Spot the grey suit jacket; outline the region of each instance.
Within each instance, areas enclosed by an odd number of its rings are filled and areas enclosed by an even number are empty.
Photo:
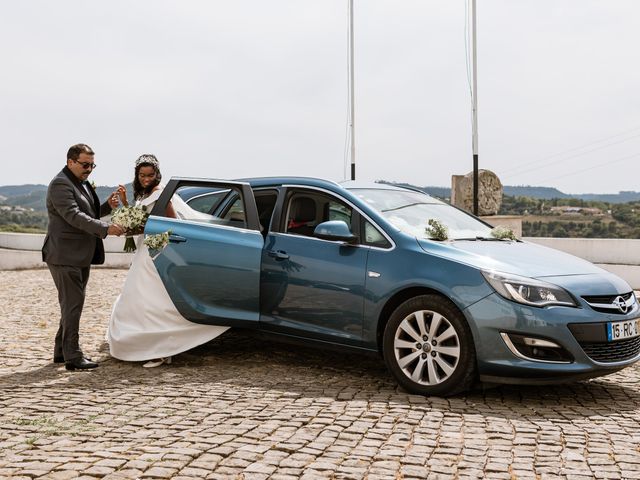
[[[104,264],[104,248],[102,239],[106,237],[109,224],[98,219],[111,212],[111,206],[106,202],[101,205],[95,192],[91,186],[87,183],[88,191],[66,166],[51,182],[48,187],[46,201],[49,221],[47,233],[42,250],[42,258],[47,264],[84,267],[94,264]]]

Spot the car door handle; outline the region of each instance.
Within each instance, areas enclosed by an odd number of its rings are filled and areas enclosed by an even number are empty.
[[[188,240],[186,238],[178,235],[170,235],[169,237],[169,241],[173,243],[180,243],[185,242]]]
[[[267,252],[269,256],[274,258],[277,260],[284,260],[289,259],[289,255],[285,252],[280,250],[279,251],[275,251],[269,250]]]

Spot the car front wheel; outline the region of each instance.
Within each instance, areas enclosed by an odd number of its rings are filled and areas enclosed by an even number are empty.
[[[396,308],[385,327],[383,341],[383,353],[386,364],[401,386],[413,393],[428,395],[450,395],[469,389],[475,378],[475,351],[470,330],[462,314],[449,300],[437,295],[430,294],[415,297],[406,301]]]

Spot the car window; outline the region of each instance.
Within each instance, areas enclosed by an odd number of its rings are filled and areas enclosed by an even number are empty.
[[[287,214],[285,224],[285,232],[293,234],[307,236],[313,236],[315,228],[320,223],[331,220],[342,220],[353,230],[352,225],[353,209],[344,203],[334,197],[324,194],[312,192],[294,193],[289,199],[286,210]]]
[[[343,204],[332,200],[328,202],[328,212],[327,219],[323,218],[323,221],[334,220],[341,220],[348,224],[346,225],[351,225],[352,209]]]
[[[211,188],[211,192],[201,193],[198,198],[195,197],[186,201],[182,200],[188,195],[184,191],[193,187],[185,186],[178,188],[172,197],[171,202],[178,219],[210,224],[221,225],[242,228],[247,228],[247,224],[245,216],[244,202],[239,190],[223,190]],[[204,199],[207,196],[207,201],[197,202],[200,198]],[[209,201],[211,205],[209,209],[204,208]],[[221,194],[223,198],[219,198]]]
[[[274,190],[270,190],[266,191],[254,191],[255,198],[261,230],[261,231],[266,233],[268,231],[277,200],[278,192]]]
[[[212,213],[213,211],[225,197],[228,193],[228,190],[214,192],[201,194],[200,194],[186,201],[191,208],[200,212],[207,213]]]
[[[221,218],[232,221],[239,221],[244,222],[245,218],[244,203],[238,194],[233,196],[232,200],[229,203],[224,209],[221,214]]]
[[[285,227],[285,231],[291,234],[307,236],[312,236],[316,225],[321,222],[318,213],[317,197],[312,194],[294,194],[290,199],[288,203]]]
[[[367,245],[375,246],[383,248],[387,248],[392,247],[390,243],[386,238],[375,226],[365,219],[363,219],[363,243]]]
[[[483,237],[491,237],[490,228],[474,217],[426,194],[403,190],[377,189],[352,189],[352,192],[379,212],[390,223],[403,232],[419,238],[430,238],[427,228],[431,219],[439,221],[447,227],[450,239],[457,239]]]

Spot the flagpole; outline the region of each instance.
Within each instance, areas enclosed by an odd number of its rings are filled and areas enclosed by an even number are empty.
[[[479,193],[478,170],[478,135],[477,112],[477,77],[476,24],[476,0],[472,0],[472,77],[473,81],[472,94],[472,138],[473,160],[473,211],[474,215],[478,215],[478,197]]]
[[[355,173],[356,169],[355,160],[355,110],[354,87],[354,5],[353,0],[349,0],[350,29],[349,42],[350,77],[349,94],[350,92],[350,109],[349,122],[351,146],[351,151],[350,155],[351,159],[351,180],[355,180]]]

